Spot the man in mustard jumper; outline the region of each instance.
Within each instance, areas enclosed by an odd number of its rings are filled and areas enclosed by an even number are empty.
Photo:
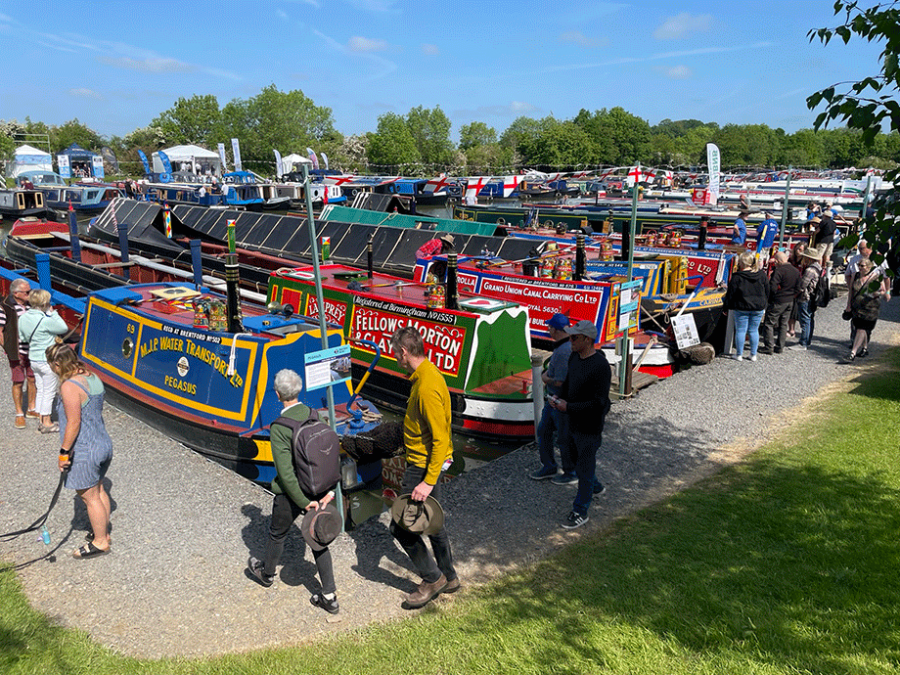
[[[412,385],[404,421],[404,443],[406,451],[406,468],[403,476],[401,494],[410,493],[412,501],[423,501],[430,495],[440,501],[441,476],[452,460],[451,425],[451,403],[448,388],[439,370],[426,358],[422,339],[418,331],[410,325],[396,331],[391,339],[391,348],[399,366],[409,372]],[[423,581],[416,590],[407,597],[404,606],[413,609],[424,606],[440,593],[450,593],[459,590],[460,582],[453,564],[448,534],[444,528],[429,537],[434,557],[429,552],[422,536],[408,531],[392,522],[390,530],[410,558]]]

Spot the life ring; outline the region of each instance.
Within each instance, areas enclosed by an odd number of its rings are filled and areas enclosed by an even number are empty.
[[[552,220],[548,220],[544,222],[544,227],[549,229],[553,229],[554,228],[554,224]]]
[[[498,217],[496,223],[499,225],[505,225],[506,223],[505,218],[501,217]]]

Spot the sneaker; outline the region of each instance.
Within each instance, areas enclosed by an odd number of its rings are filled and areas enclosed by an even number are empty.
[[[773,348],[767,347],[763,347],[758,350],[758,354],[772,355],[774,352]]]
[[[417,609],[424,606],[442,592],[448,584],[446,577],[442,574],[435,582],[428,583],[424,581],[420,584],[416,591],[407,596],[405,603],[406,608]]]
[[[248,561],[247,569],[252,578],[265,587],[271,587],[274,582],[274,576],[265,575],[263,562],[251,556]]]
[[[43,434],[55,433],[59,431],[59,427],[58,423],[54,422],[53,424],[47,425],[39,424],[38,431]]]
[[[743,359],[742,355],[734,355],[733,354],[732,359],[739,362],[743,361]]]
[[[593,489],[593,493],[595,496],[603,494],[606,490],[606,487],[600,481],[595,478],[594,483]]]
[[[862,358],[866,358],[869,354],[869,352],[867,348],[863,348],[857,355],[857,357]]]
[[[533,480],[539,481],[549,479],[554,477],[557,473],[557,468],[553,468],[542,466],[541,468],[535,471],[529,473],[529,477]]]
[[[757,360],[757,355],[754,354],[749,357],[749,360],[752,362],[756,362]]]
[[[783,352],[783,348],[779,347],[775,347],[773,351],[774,354],[780,354]]]
[[[579,482],[578,479],[574,472],[571,473],[562,473],[553,477],[551,480],[552,483],[558,485],[567,485]]]
[[[20,415],[17,414],[15,417],[15,428],[19,429],[23,429],[27,427],[26,419],[24,414]]]
[[[315,606],[319,607],[331,614],[337,614],[339,611],[339,604],[336,595],[332,598],[328,599],[322,594],[315,594],[310,597],[310,603]]]
[[[805,345],[799,344],[798,344],[788,347],[788,349],[796,351],[803,350],[807,350],[807,346]]]
[[[577,512],[572,511],[562,523],[562,527],[566,529],[575,529],[585,524],[589,519],[587,514],[582,515]]]
[[[461,586],[460,579],[457,577],[448,581],[447,584],[442,591],[443,594],[454,593],[460,590]]]

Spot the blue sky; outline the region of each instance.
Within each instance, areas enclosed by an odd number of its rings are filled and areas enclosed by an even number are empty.
[[[30,119],[57,125],[76,117],[102,135],[123,135],[146,124],[181,97],[213,93],[222,105],[235,98],[247,99],[271,83],[283,91],[301,89],[317,105],[331,108],[337,129],[346,135],[376,130],[378,116],[390,111],[403,115],[415,106],[440,107],[452,121],[454,139],[461,125],[481,120],[501,133],[517,116],[571,118],[584,108],[592,111],[619,106],[653,124],[667,118],[743,124],[764,123],[790,132],[812,126],[815,114],[806,109],[805,96],[832,84],[877,73],[879,46],[860,41],[809,44],[807,30],[835,24],[831,0],[703,1],[618,3],[576,0],[416,0],[259,0],[100,2],[50,0],[40,4],[0,1],[0,39],[5,46],[0,89],[0,119]]]

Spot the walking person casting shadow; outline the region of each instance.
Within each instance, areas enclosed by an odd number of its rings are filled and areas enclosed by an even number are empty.
[[[333,446],[326,455],[325,461],[333,460],[333,465],[311,467],[310,462],[322,460],[321,456],[312,457],[313,448],[295,448],[296,430],[314,415],[314,411],[297,400],[303,387],[303,381],[297,373],[285,368],[276,374],[273,388],[283,405],[282,416],[270,426],[271,448],[277,474],[271,485],[274,496],[265,555],[263,561],[251,556],[248,561],[247,573],[264,587],[272,587],[288,533],[298,516],[304,516],[300,526],[304,539],[312,551],[322,586],[321,591],[310,596],[310,603],[335,616],[339,611],[331,552],[328,547],[340,532],[342,523],[340,514],[332,503],[335,496],[334,490],[340,477],[339,441],[334,433]]]
[[[58,461],[60,471],[68,470],[65,486],[76,491],[84,502],[91,527],[87,537],[88,542],[73,552],[75,558],[87,558],[101,555],[110,552],[110,524],[111,502],[102,482],[111,463],[113,451],[111,439],[105,427],[102,415],[105,392],[103,384],[97,376],[88,372],[84,363],[80,362],[70,346],[56,343],[46,350],[47,363],[60,382],[58,410],[61,441]]]

